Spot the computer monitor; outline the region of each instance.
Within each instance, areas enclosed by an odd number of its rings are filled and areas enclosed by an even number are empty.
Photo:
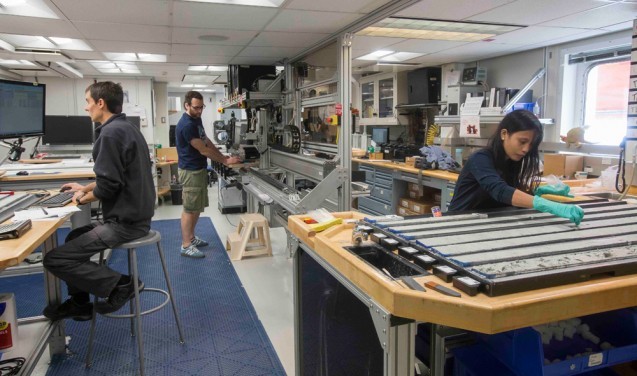
[[[35,83],[4,80],[0,80],[0,139],[5,139],[29,136],[36,136],[43,135],[45,131],[45,85]]]
[[[373,128],[372,131],[372,139],[377,145],[389,143],[389,129],[387,128]]]
[[[94,142],[93,125],[90,117],[85,115],[83,116],[56,116],[50,115],[45,117],[45,132],[42,141],[42,145],[90,145]]]

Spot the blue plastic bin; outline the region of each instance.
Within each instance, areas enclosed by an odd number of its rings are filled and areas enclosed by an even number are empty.
[[[608,342],[615,347],[608,350],[601,350],[599,346],[585,340],[577,333],[572,340],[565,338],[564,342],[552,340],[548,345],[542,345],[540,333],[531,328],[524,328],[494,335],[479,335],[480,340],[493,355],[518,375],[541,376],[573,375],[603,369],[610,366],[627,362],[637,359],[637,311],[631,308],[581,317],[583,323],[588,324],[592,333],[598,336],[602,342]],[[590,348],[594,351],[592,355],[578,357],[565,360],[566,356],[585,352],[585,348]],[[560,358],[562,361],[545,365],[544,358],[551,360]]]

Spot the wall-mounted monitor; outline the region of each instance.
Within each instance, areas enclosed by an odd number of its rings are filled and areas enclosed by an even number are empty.
[[[372,140],[378,145],[385,144],[389,142],[389,128],[385,127],[375,127],[377,128],[372,128]]]
[[[43,135],[45,130],[45,85],[35,83],[4,80],[0,80],[0,139],[15,138],[29,136],[36,136]]]
[[[42,138],[42,145],[90,145],[94,142],[93,128],[93,124],[89,116],[45,116],[46,130]]]

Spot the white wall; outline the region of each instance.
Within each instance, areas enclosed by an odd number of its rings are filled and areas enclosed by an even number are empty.
[[[154,143],[167,147],[169,146],[169,113],[168,92],[167,83],[163,82],[153,82],[153,88],[156,111],[155,110],[156,115],[154,121],[155,125],[154,134]]]
[[[202,94],[204,98],[204,103],[206,107],[203,111],[202,116],[202,122],[207,135],[212,141],[213,137],[213,122],[220,119],[222,115],[219,114],[217,110],[219,106],[219,102],[224,96],[223,94],[209,93],[203,92]],[[168,98],[176,97],[180,97],[180,107],[178,112],[169,114],[169,124],[176,125],[179,120],[182,116],[185,110],[183,105],[184,101],[185,92],[168,92]],[[227,111],[228,115],[231,112]],[[236,113],[239,110],[235,110]]]

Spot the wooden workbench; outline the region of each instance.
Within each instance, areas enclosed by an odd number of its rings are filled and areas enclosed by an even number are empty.
[[[457,181],[459,174],[457,173],[441,170],[423,170],[405,165],[405,162],[394,162],[382,160],[375,160],[352,158],[352,162],[395,170],[415,174],[421,174],[424,176],[446,180],[453,183]]]
[[[483,294],[471,297],[463,293],[461,298],[449,297],[429,289],[425,292],[414,291],[388,277],[342,247],[351,245],[351,233],[354,225],[350,223],[335,226],[312,237],[310,228],[302,221],[303,215],[289,217],[288,226],[291,233],[315,252],[353,284],[367,294],[391,313],[396,316],[490,334],[576,317],[628,307],[637,306],[637,275],[601,278],[596,280],[494,297],[489,297]],[[415,278],[421,284],[430,279],[453,289],[451,283],[446,284],[438,278],[433,275]],[[337,215],[346,218],[362,218],[361,214],[353,212],[337,213]]]

